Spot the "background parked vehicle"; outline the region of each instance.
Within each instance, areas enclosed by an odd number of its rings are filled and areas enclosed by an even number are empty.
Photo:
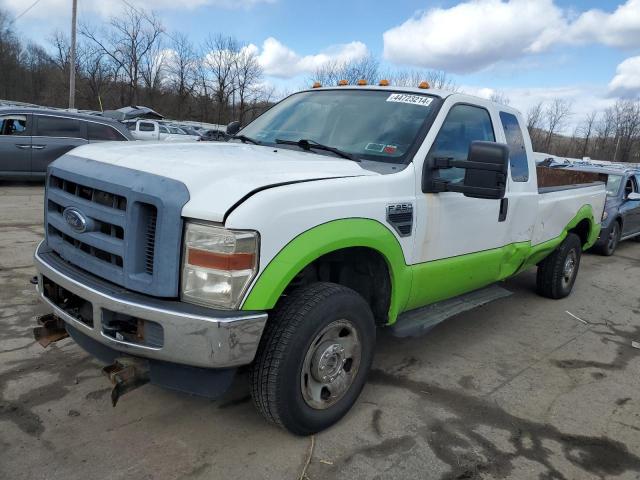
[[[44,177],[48,164],[75,147],[89,143],[109,141],[125,141],[132,140],[131,135],[121,123],[106,118],[54,109],[9,107],[0,109],[0,177],[29,179]]]
[[[157,121],[144,119],[140,119],[123,122],[136,140],[149,141],[159,141],[180,142],[199,141],[200,137],[196,135],[189,135],[178,127],[169,124],[161,123]]]
[[[212,129],[213,130],[208,130],[203,133],[202,138],[203,141],[227,141],[228,138],[226,133],[222,130]]]
[[[618,246],[620,241],[632,238],[640,242],[640,171],[623,167],[617,168],[613,166],[604,168],[594,167],[590,168],[584,167],[576,167],[576,169],[587,171],[596,171],[608,174],[607,189],[607,198],[602,221],[602,230],[599,238],[594,249],[605,256],[613,255]]]

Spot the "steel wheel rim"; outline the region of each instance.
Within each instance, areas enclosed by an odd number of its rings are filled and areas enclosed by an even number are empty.
[[[356,328],[351,322],[345,319],[341,319],[331,323],[324,328],[315,336],[308,349],[302,366],[300,382],[302,395],[305,403],[313,409],[322,410],[329,408],[339,401],[348,392],[356,377],[360,366],[362,348]]]
[[[568,252],[563,269],[563,276],[562,281],[564,286],[567,287],[572,281],[576,271],[577,267],[577,252],[573,249]]]
[[[608,247],[610,251],[614,249],[617,243],[618,229],[617,223],[615,223],[610,232],[608,242]]]

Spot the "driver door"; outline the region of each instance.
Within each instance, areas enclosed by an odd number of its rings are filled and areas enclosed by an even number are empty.
[[[31,146],[32,142],[31,135],[31,114],[5,114],[0,116],[0,172],[9,175],[31,176],[31,163],[32,155]]]
[[[624,219],[622,237],[633,235],[640,232],[640,200],[629,199],[629,195],[633,193],[640,193],[638,182],[638,176],[630,175],[625,186],[624,199],[620,209]]]

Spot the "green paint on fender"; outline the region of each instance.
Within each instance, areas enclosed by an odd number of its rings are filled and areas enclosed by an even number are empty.
[[[406,264],[400,244],[390,229],[375,220],[356,218],[332,221],[315,227],[301,234],[284,247],[271,261],[260,276],[242,306],[242,310],[265,310],[273,308],[287,285],[304,267],[323,255],[341,249],[353,247],[368,247],[379,252],[386,259],[391,278],[392,288],[392,296],[389,314],[389,319],[394,319],[405,307],[411,288],[411,272]]]
[[[384,225],[372,219],[346,219],[333,221],[308,230],[294,239],[281,250],[265,269],[250,292],[243,305],[243,310],[267,310],[273,308],[286,287],[301,270],[321,256],[337,250],[353,247],[367,247],[377,251],[386,259],[391,278],[391,300],[388,321],[393,324],[400,313],[469,292],[506,278],[537,264],[557,248],[571,230],[584,220],[589,222],[589,237],[583,248],[589,248],[598,238],[600,227],[594,220],[591,205],[584,205],[559,236],[534,246],[529,242],[518,242],[498,248],[409,266],[406,262],[400,245],[393,233]]]

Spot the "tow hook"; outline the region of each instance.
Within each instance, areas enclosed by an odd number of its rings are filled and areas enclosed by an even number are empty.
[[[33,330],[33,334],[35,339],[42,347],[46,348],[52,343],[56,342],[68,337],[69,335],[65,327],[64,321],[57,317],[52,313],[39,316],[35,320],[42,326],[35,327]]]
[[[115,360],[114,363],[103,368],[102,371],[109,379],[114,386],[111,393],[112,406],[115,407],[120,397],[125,394],[149,382],[149,368],[148,361],[132,357],[120,357]]]

